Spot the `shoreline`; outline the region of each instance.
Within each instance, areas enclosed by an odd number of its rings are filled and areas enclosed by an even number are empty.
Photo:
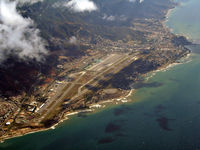
[[[173,29],[169,27],[166,23],[167,23],[169,18],[172,13],[173,13],[174,9],[176,9],[176,7],[181,7],[185,5],[187,5],[185,4],[189,2],[178,2],[176,6],[175,7],[168,10],[165,17],[166,19],[162,22],[164,26],[166,26],[169,30],[170,32],[177,36],[183,36],[189,41],[194,44],[200,44],[200,41],[197,39],[193,39],[187,35],[182,34],[178,33],[175,33]]]
[[[161,72],[165,72],[174,67],[180,65],[185,64],[190,62],[192,60],[185,61],[184,60],[188,59],[192,56],[192,53],[189,53],[184,57],[179,60],[183,60],[183,61],[184,62],[178,62],[180,63],[175,62],[167,65],[164,67],[158,68],[158,69],[148,73],[144,76],[147,76],[149,74],[151,75],[148,77],[146,77],[145,81],[146,79],[147,81],[155,75],[157,74],[155,73]]]
[[[50,127],[46,128],[30,129],[30,133],[29,130],[25,133],[22,134],[20,131],[20,133],[13,136],[8,136],[4,138],[0,139],[0,143],[2,143],[6,141],[7,140],[19,137],[26,135],[35,133],[40,132],[46,131],[52,129],[54,129],[63,122],[69,119],[68,116],[72,116],[82,112],[88,112],[95,113],[95,112],[97,109],[107,107],[105,106],[109,103],[111,103],[111,105],[115,104],[126,103],[132,101],[128,98],[133,95],[133,93],[137,91],[138,90],[132,89],[130,90],[129,90],[127,95],[119,98],[111,99],[103,101],[96,103],[90,105],[92,106],[89,106],[89,109],[85,109],[78,111],[73,111],[69,113],[65,113],[63,118],[60,120],[55,124]],[[166,70],[175,66],[179,64],[183,64],[185,62],[181,63],[174,62],[174,63],[167,64],[159,68],[142,75],[140,76],[146,76],[149,74],[154,74],[152,75],[146,79],[147,81],[155,75],[154,73],[156,73],[162,71],[166,71]],[[165,16],[165,19],[163,20],[161,20],[163,27],[168,29],[168,30],[174,34],[167,25],[165,24],[168,20],[168,18],[172,12],[177,6],[175,6],[175,7],[168,10]],[[184,59],[191,56],[191,52],[184,56],[180,59]],[[175,35],[179,35],[177,34],[175,34]],[[19,128],[18,132],[20,130]],[[186,38],[188,39],[187,36]]]
[[[59,120],[59,122],[55,124],[50,127],[46,128],[39,128],[35,130],[29,131],[31,132],[27,131],[27,133],[20,134],[20,133],[14,136],[10,136],[0,139],[0,143],[4,143],[7,140],[20,137],[27,135],[32,134],[39,132],[41,132],[49,130],[53,130],[59,125],[64,122],[64,121],[69,120],[68,116],[73,116],[83,112],[95,113],[96,110],[102,108],[106,107],[106,105],[111,104],[111,105],[115,104],[116,106],[116,104],[125,103],[129,102],[131,100],[127,100],[128,97],[132,95],[133,92],[135,92],[135,89],[131,89],[126,96],[120,98],[114,99],[110,99],[96,103],[90,105],[89,108],[90,109],[85,109],[78,111],[76,111],[64,114],[64,115],[63,119]]]
[[[113,105],[118,105],[124,103],[133,102],[129,97],[133,95],[137,90],[135,89],[131,89],[126,96],[124,96],[120,98],[109,99],[107,100],[92,104],[89,107],[89,109],[85,109],[78,111],[76,111],[64,114],[64,118],[59,121],[59,122],[55,124],[50,127],[46,128],[36,129],[35,131],[31,131],[26,133],[14,136],[7,137],[0,140],[0,143],[4,143],[7,140],[20,137],[23,136],[36,133],[39,132],[41,132],[49,130],[53,130],[59,125],[65,121],[69,120],[68,116],[73,116],[83,112],[96,113],[94,112],[98,109],[104,108],[109,104]],[[159,72],[166,71],[178,65],[183,64],[185,63],[179,63],[173,62],[175,63],[168,64],[155,70],[154,70],[140,76],[147,76],[149,74],[153,74],[151,75],[144,80],[148,81],[151,78],[157,73]],[[189,53],[184,57],[180,59],[186,59],[190,57],[191,55],[191,53]],[[186,63],[190,61],[185,62]]]

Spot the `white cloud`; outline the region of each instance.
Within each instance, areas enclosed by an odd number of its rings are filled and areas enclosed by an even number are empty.
[[[108,16],[105,14],[102,18],[103,20],[112,21],[116,20],[116,17],[112,15]]]
[[[74,44],[75,45],[79,43],[76,37],[75,36],[71,36],[73,37],[70,37],[69,42],[70,44]]]
[[[102,18],[103,20],[112,21],[117,21],[115,20],[122,21],[126,21],[127,19],[128,18],[123,15],[117,16],[109,15],[111,16],[109,16],[105,14],[104,15]]]
[[[136,2],[136,0],[129,0],[129,2]]]
[[[93,1],[89,0],[71,0],[67,2],[63,5],[74,11],[75,12],[83,12],[87,11],[89,12],[97,10],[97,6],[96,5]]]
[[[44,0],[16,0],[18,4],[30,3],[31,4],[39,2],[42,2]]]
[[[17,2],[13,2],[6,0],[1,0],[0,3],[0,62],[4,61],[5,60],[11,55],[17,56],[21,59],[25,60],[29,58],[33,58],[39,61],[42,59],[44,54],[47,54],[44,43],[43,39],[39,36],[39,30],[35,28],[34,27],[34,21],[29,18],[23,18],[17,10],[16,8],[17,6]]]
[[[141,0],[139,2],[141,3],[145,0]]]
[[[136,0],[129,0],[129,2],[136,2]],[[139,0],[139,3],[141,3],[145,0]]]

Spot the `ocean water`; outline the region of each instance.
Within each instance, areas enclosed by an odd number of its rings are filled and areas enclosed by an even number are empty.
[[[183,2],[184,0],[174,0],[179,3],[180,3],[180,7],[179,5],[176,9],[173,9],[169,17],[169,21],[165,23],[174,31],[172,32],[179,34],[187,36],[188,38],[200,44],[200,15],[199,11],[200,7],[200,1],[196,0],[187,0],[184,2]],[[182,3],[180,2],[182,1]]]
[[[184,63],[175,66],[164,71],[149,74],[148,76],[154,75],[150,79],[146,81],[146,86],[140,88],[132,97],[132,102],[118,105],[112,105],[97,111],[96,113],[86,114],[71,117],[71,119],[62,123],[54,130],[45,131],[7,140],[4,143],[0,144],[0,150],[200,150],[200,55],[198,52],[200,49],[197,45],[195,51],[190,57],[182,60]],[[199,32],[200,16],[196,12],[200,7],[199,0],[191,0],[176,8],[171,14],[168,19],[167,25],[172,28],[174,33],[190,36],[190,39],[196,40],[200,39]],[[181,18],[185,15],[185,19]]]

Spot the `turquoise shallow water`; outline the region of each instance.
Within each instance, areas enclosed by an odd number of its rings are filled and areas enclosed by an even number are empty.
[[[171,14],[169,17],[169,21],[166,23],[173,31],[174,32],[178,34],[183,34],[194,41],[200,43],[200,15],[199,11],[200,7],[200,1],[196,0],[189,0],[185,2],[182,2],[177,8],[172,10]],[[174,0],[179,3],[184,0]]]
[[[164,72],[159,72],[145,82],[152,86],[145,87],[138,89],[133,98],[133,102],[120,105],[113,105],[92,114],[86,114],[79,116],[75,116],[60,125],[54,130],[45,131],[32,134],[21,137],[8,140],[1,144],[0,145],[0,150],[115,150],[196,150],[200,150],[200,94],[200,56],[198,53],[194,53],[190,58],[184,61],[191,60],[186,63],[177,65]],[[191,0],[190,2],[183,5],[174,10],[167,23],[173,29],[175,33],[190,35],[196,40],[200,32],[199,31],[200,15],[193,23],[193,10],[195,11],[200,7],[199,0]],[[186,28],[190,23],[193,27],[193,31]],[[180,19],[183,17],[182,13],[187,14],[184,20]],[[192,7],[192,9],[187,9],[185,8]],[[197,46],[196,51],[200,50]]]

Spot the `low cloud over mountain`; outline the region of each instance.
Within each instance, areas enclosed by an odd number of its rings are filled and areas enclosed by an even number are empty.
[[[128,0],[131,2],[136,2],[138,0]],[[141,3],[145,0],[139,0],[139,3]]]
[[[31,4],[39,2],[42,2],[44,0],[16,0],[17,3],[22,4],[27,3]]]
[[[70,0],[70,1],[65,3],[64,6],[65,6],[72,10],[76,12],[83,12],[87,11],[89,12],[97,10],[97,6],[96,5],[93,1],[89,0]]]
[[[16,8],[18,3],[19,5],[19,0],[15,2],[7,0],[1,0],[0,3],[0,62],[1,62],[5,61],[8,57],[13,56],[18,58],[22,60],[33,59],[38,60],[36,61],[41,61],[44,55],[47,54],[47,50],[45,49],[45,45],[43,40],[39,35],[39,31],[35,26],[33,21],[29,18],[25,18],[18,12]],[[24,2],[29,2],[33,3],[38,1],[22,0],[23,1],[20,1],[21,5]]]

